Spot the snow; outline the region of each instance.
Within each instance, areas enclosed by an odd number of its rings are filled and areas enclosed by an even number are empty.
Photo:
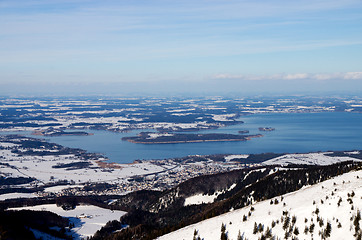
[[[236,187],[236,185],[238,184],[234,183],[229,187],[228,191],[229,191]]]
[[[75,226],[72,230],[74,232],[74,236],[79,239],[94,235],[96,231],[102,227],[109,221],[115,220],[119,220],[126,212],[122,211],[112,210],[106,209],[91,205],[81,205],[72,210],[65,211],[60,207],[58,207],[54,204],[45,204],[41,205],[29,207],[13,208],[8,210],[23,210],[21,209],[40,211],[48,211],[53,212],[61,216],[69,218],[73,222]]]
[[[272,165],[274,164],[278,165],[297,164],[318,165],[328,165],[340,162],[348,161],[352,160],[353,161],[362,161],[362,160],[351,157],[332,157],[324,155],[332,152],[326,152],[324,153],[317,153],[295,154],[288,154],[268,160],[262,163],[266,165]]]
[[[242,154],[240,155],[229,155],[225,157],[225,160],[228,161],[235,159],[244,158],[246,158],[250,155]]]
[[[0,146],[3,147],[14,147],[18,144],[4,142],[0,142]]]
[[[84,186],[80,185],[60,185],[58,186],[48,187],[43,190],[46,192],[50,192],[55,193],[60,192],[65,189],[74,188],[81,188]]]
[[[192,113],[174,113],[170,115],[177,116],[183,116],[192,115]]]
[[[221,194],[225,192],[223,191],[218,191],[211,195],[203,194],[198,194],[185,198],[184,206],[195,205],[197,205],[205,203],[211,203]],[[229,187],[228,191],[232,190],[236,185],[235,183]]]
[[[350,218],[354,216],[358,210],[362,210],[362,169],[344,174],[315,185],[305,187],[297,191],[284,195],[281,201],[281,197],[273,198],[279,200],[279,204],[270,204],[270,199],[253,204],[254,210],[248,220],[243,222],[243,215],[248,216],[251,206],[245,207],[186,227],[158,238],[159,240],[182,239],[192,239],[194,234],[194,230],[198,231],[200,237],[207,240],[220,239],[221,231],[221,225],[225,224],[229,239],[236,239],[239,231],[248,239],[259,239],[261,233],[253,234],[254,222],[264,224],[264,230],[269,226],[272,230],[272,234],[282,239],[284,238],[284,231],[280,222],[273,228],[271,228],[272,221],[280,221],[284,211],[288,211],[290,218],[295,215],[297,218],[295,226],[299,229],[298,239],[311,239],[311,233],[304,234],[305,226],[310,226],[312,218],[315,225],[313,235],[315,239],[320,239],[318,232],[326,226],[327,222],[331,223],[332,229],[330,239],[354,239],[353,234],[353,226]],[[319,209],[319,217],[323,218],[324,225],[320,227],[317,221],[316,207]],[[351,194],[354,190],[353,205],[354,209],[350,210],[352,205],[347,200],[347,194]],[[340,198],[343,198],[339,208],[337,204]],[[339,229],[337,219],[341,226]],[[307,223],[304,222],[307,218]]]
[[[188,108],[190,109],[178,109],[168,110],[167,112],[175,113],[176,112],[183,112],[194,111],[197,109],[193,108]]]
[[[233,121],[233,119],[231,119],[237,115],[235,114],[222,114],[220,115],[213,115],[212,119],[216,121]]]
[[[354,151],[350,152],[344,152],[347,154],[360,154],[360,152],[358,151]]]
[[[1,194],[0,197],[0,201],[2,201],[8,199],[25,198],[32,198],[39,197],[35,194],[31,193],[8,193],[6,194]]]
[[[212,195],[197,194],[189,197],[185,199],[184,206],[195,205],[201,204],[204,203],[211,203],[216,199],[219,194],[220,193],[216,192]]]
[[[148,133],[148,138],[146,139],[155,139],[159,137],[170,136],[174,136],[174,134],[166,133]]]
[[[118,183],[131,176],[160,172],[173,166],[160,166],[149,162],[145,162],[134,164],[115,164],[116,168],[102,168],[94,161],[89,161],[91,167],[71,170],[67,170],[63,168],[52,168],[59,164],[65,164],[83,161],[85,161],[74,155],[64,155],[54,156],[50,155],[44,156],[21,156],[10,151],[12,150],[0,150],[0,154],[3,158],[1,163],[6,163],[10,165],[0,165],[0,174],[9,177],[36,177],[40,182],[47,183],[62,180],[72,180],[78,184],[89,182],[113,182]],[[53,188],[52,192],[57,188]]]

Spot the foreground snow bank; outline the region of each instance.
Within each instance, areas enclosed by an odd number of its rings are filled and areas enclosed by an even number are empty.
[[[315,185],[306,187],[298,191],[290,193],[280,197],[263,201],[253,205],[254,210],[252,211],[250,206],[221,215],[186,227],[158,238],[167,240],[174,239],[193,239],[195,230],[197,231],[197,235],[206,240],[220,239],[221,233],[221,225],[225,224],[227,234],[229,238],[236,240],[239,232],[243,236],[250,240],[260,238],[262,234],[265,234],[268,227],[271,231],[271,235],[284,239],[286,230],[282,226],[287,225],[287,231],[291,230],[291,235],[302,239],[321,239],[320,233],[324,232],[329,224],[331,228],[331,235],[330,239],[355,239],[353,235],[355,230],[353,222],[358,210],[362,210],[362,170],[358,171],[347,173]],[[253,232],[255,223],[260,226],[263,230],[255,234]],[[289,225],[285,224],[289,220]]]

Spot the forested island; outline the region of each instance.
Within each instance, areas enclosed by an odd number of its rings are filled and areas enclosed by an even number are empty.
[[[137,136],[131,137],[123,137],[122,139],[133,143],[154,144],[182,143],[208,142],[213,141],[243,141],[250,140],[250,138],[259,137],[263,136],[261,134],[253,135],[248,135],[226,134],[221,133],[199,134],[178,134],[162,133],[141,132]]]

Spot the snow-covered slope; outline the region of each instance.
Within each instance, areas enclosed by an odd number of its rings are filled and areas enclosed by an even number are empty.
[[[24,209],[27,210],[44,211],[48,211],[53,212],[63,217],[69,218],[74,224],[74,228],[72,230],[74,239],[81,239],[89,237],[95,234],[95,232],[105,225],[108,221],[117,220],[127,212],[106,209],[91,205],[82,205],[78,206],[74,209],[66,211],[59,207],[54,204],[43,204],[45,205],[40,205],[29,207],[13,208],[8,210],[20,210]]]
[[[243,239],[259,239],[263,235],[265,236],[268,228],[271,230],[271,235],[284,240],[286,232],[290,232],[289,239],[296,237],[299,239],[321,239],[321,234],[327,234],[327,228],[331,227],[330,239],[354,239],[355,227],[354,223],[359,222],[359,229],[361,229],[362,221],[356,220],[357,211],[362,210],[362,170],[347,173],[315,185],[302,188],[301,190],[294,192],[275,198],[263,201],[241,209],[229,211],[231,212],[198,223],[160,237],[158,239],[172,240],[193,239],[195,231],[200,238],[205,240],[220,239],[222,224],[225,224],[225,231],[230,239],[237,240],[239,232]],[[260,225],[259,229],[263,228],[263,230],[254,234],[254,224]]]
[[[196,205],[204,203],[212,203],[218,196],[219,195],[225,192],[226,191],[216,191],[218,192],[214,192],[212,195],[204,194],[198,194],[185,198],[184,206],[192,205]],[[228,191],[232,190],[236,185],[234,182],[227,190]]]
[[[333,153],[331,152],[322,152],[318,153],[314,153],[294,154],[286,154],[266,161],[261,164],[268,165],[283,165],[294,164],[317,165],[328,165],[341,162],[350,161],[361,161],[361,160],[353,157],[353,153],[356,153],[354,152],[348,152],[350,156],[343,156],[339,157],[333,156],[334,157],[326,155]]]

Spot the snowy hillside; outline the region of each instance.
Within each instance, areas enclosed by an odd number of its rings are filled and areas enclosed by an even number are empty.
[[[358,239],[362,233],[361,227],[362,223],[360,213],[362,209],[362,170],[347,173],[312,186],[305,187],[298,191],[294,192],[275,198],[256,203],[251,206],[236,210],[231,209],[229,213],[224,214],[181,229],[158,238],[159,240],[182,239],[191,239],[199,237],[206,240],[220,239],[222,234],[221,230],[224,223],[225,233],[229,239],[272,239],[273,235],[277,239],[293,239],[322,239],[326,238],[330,235],[329,239]]]
[[[353,157],[361,152],[357,151],[353,151],[355,152],[345,152],[346,156],[339,156],[341,157],[333,156],[327,156],[333,152],[330,152],[309,153],[299,154],[286,154],[266,161],[261,164],[266,165],[286,165],[290,164],[321,165],[328,165],[341,162],[350,161],[362,161],[359,159]]]
[[[63,217],[69,218],[69,219],[74,225],[71,234],[74,239],[84,239],[91,236],[109,221],[117,220],[127,212],[122,211],[112,210],[106,209],[91,205],[78,205],[75,209],[69,210],[65,210],[59,207],[54,204],[43,204],[45,205],[40,205],[29,207],[13,208],[8,210],[23,210],[46,211],[50,211],[55,213]]]

